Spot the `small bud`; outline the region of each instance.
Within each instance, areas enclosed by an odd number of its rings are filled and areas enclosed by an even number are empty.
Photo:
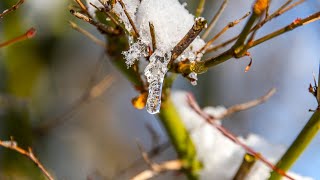
[[[255,14],[260,15],[265,11],[268,6],[269,2],[269,0],[256,0],[256,1],[253,7],[253,10]]]
[[[29,39],[35,36],[36,32],[36,29],[34,28],[30,28],[26,33],[27,38]]]
[[[132,104],[136,109],[140,109],[139,110],[144,108],[146,104],[148,94],[147,92],[143,92],[143,93],[136,97],[132,99]]]

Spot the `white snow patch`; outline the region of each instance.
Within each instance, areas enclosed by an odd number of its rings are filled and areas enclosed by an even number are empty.
[[[190,133],[197,150],[197,157],[203,162],[204,166],[200,174],[202,180],[211,180],[214,176],[214,179],[225,180],[229,180],[233,178],[242,162],[243,157],[245,153],[244,149],[226,137],[218,130],[209,124],[206,123],[204,119],[199,116],[187,103],[186,92],[177,91],[172,93],[173,102],[174,102],[181,117]],[[250,147],[262,154],[272,163],[276,163],[277,161],[285,151],[284,146],[274,145],[269,143],[261,137],[251,133],[247,138],[237,137],[240,139]],[[268,179],[271,170],[264,164],[258,160],[246,178],[246,180],[263,180]],[[214,116],[218,116],[226,110],[223,106],[211,107],[204,108],[205,112]],[[290,172],[289,174],[294,178],[298,180],[312,180],[312,178],[304,177]],[[216,122],[220,124],[220,121]]]

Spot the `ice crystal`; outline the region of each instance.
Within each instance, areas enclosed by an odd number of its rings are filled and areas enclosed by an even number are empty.
[[[123,51],[122,54],[123,54],[126,61],[126,63],[127,67],[131,67],[135,62],[137,60],[142,57],[144,57],[148,55],[147,51],[147,47],[145,43],[140,40],[138,40],[138,41],[132,44],[131,45],[128,51]]]

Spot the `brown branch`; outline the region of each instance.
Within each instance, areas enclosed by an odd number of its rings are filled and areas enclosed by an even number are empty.
[[[118,29],[111,27],[105,25],[105,24],[98,22],[91,18],[79,12],[74,11],[76,10],[71,9],[70,12],[73,15],[79,19],[80,19],[86,22],[91,24],[97,28],[102,34],[115,35],[119,35],[121,33]]]
[[[28,151],[27,151],[18,146],[16,142],[12,140],[8,141],[1,141],[0,139],[0,146],[1,146],[8,149],[15,151],[18,153],[23,155],[30,159],[43,173],[49,180],[54,180],[53,176],[49,173],[46,169],[36,157],[33,152],[31,148],[29,146]]]
[[[217,119],[206,113],[201,109],[191,94],[188,94],[187,97],[188,102],[191,108],[199,115],[209,124],[210,124],[218,130],[225,136],[235,143],[239,145],[250,154],[254,156],[256,158],[261,161],[273,170],[286,177],[292,180],[294,180],[293,178],[288,175],[282,170],[278,168],[270,162],[263,156],[259,153],[254,150],[241,141],[232,133],[228,130],[223,127],[217,123],[216,122]]]
[[[155,30],[154,26],[152,22],[149,22],[149,26],[150,32],[152,43],[152,48],[153,52],[157,49],[156,40]]]
[[[200,53],[202,53],[200,52],[205,53],[205,52],[214,41],[216,40],[228,30],[233,27],[239,23],[244,19],[250,15],[250,12],[249,12],[247,13],[242,17],[241,18],[229,23],[216,35],[205,44],[199,51]]]
[[[25,0],[19,0],[17,3],[8,9],[4,10],[1,14],[0,12],[0,19],[3,18],[3,17],[11,12],[12,12],[19,8],[21,4],[23,4]]]
[[[188,32],[173,49],[171,53],[172,53],[171,58],[171,59],[168,65],[170,66],[173,61],[188,47],[199,34],[206,26],[206,20],[203,18],[196,18],[194,25],[192,27]]]
[[[36,32],[37,31],[33,28],[30,28],[28,31],[21,35],[7,41],[2,43],[0,43],[0,48],[11,45],[18,42],[23,41],[27,39],[33,38],[35,36]]]
[[[272,89],[268,91],[265,95],[259,98],[245,103],[234,105],[230,107],[223,113],[218,117],[213,117],[216,119],[224,119],[224,118],[233,114],[237,112],[244,111],[252,108],[261,104],[265,102],[275,94],[276,90],[277,89],[273,88]]]
[[[93,17],[89,14],[88,9],[82,2],[81,0],[75,0],[76,2],[82,10],[84,12],[88,15],[88,17],[92,18]]]
[[[118,0],[118,1],[120,4],[122,8],[130,23],[134,31],[137,38],[140,36],[136,27],[129,13],[128,13],[126,8],[125,5],[122,0]]]
[[[259,23],[250,30],[250,32],[251,32],[262,27],[263,26],[268,22],[269,22],[273,19],[281,15],[295,7],[304,2],[306,0],[301,0],[289,6],[288,6],[292,1],[293,0],[289,0],[285,3],[273,13]],[[221,48],[224,47],[229,44],[233,42],[239,38],[239,35],[236,36],[220,44],[215,46],[216,47],[208,48],[207,52],[211,52],[216,51]]]

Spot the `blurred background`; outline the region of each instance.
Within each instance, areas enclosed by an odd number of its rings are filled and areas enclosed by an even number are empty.
[[[160,143],[168,141],[166,136],[156,118],[149,114],[144,110],[136,110],[131,104],[131,99],[137,95],[129,83],[112,65],[104,54],[102,48],[71,28],[68,21],[72,20],[101,39],[103,38],[94,27],[80,21],[70,15],[68,8],[72,1],[57,0],[53,1],[27,0],[18,10],[0,19],[0,43],[23,33],[31,27],[37,28],[37,35],[32,39],[0,49],[0,140],[9,140],[11,135],[22,147],[32,146],[35,153],[41,161],[57,179],[127,179],[146,167],[143,161],[118,176],[119,172],[140,157],[136,141],[141,142],[146,149],[150,149],[154,142],[149,126],[157,132]],[[227,107],[254,99],[263,95],[274,86],[278,91],[268,102],[253,109],[239,113],[223,121],[226,127],[238,135],[245,136],[251,133],[257,133],[272,143],[289,146],[311,115],[308,109],[315,109],[317,105],[315,99],[308,91],[309,83],[313,82],[312,73],[318,74],[320,42],[320,23],[316,22],[295,30],[258,46],[250,50],[254,62],[249,72],[243,73],[250,58],[234,59],[210,69],[207,73],[199,75],[198,86],[192,86],[180,76],[174,84],[174,89],[192,91],[202,106],[210,106],[223,105]],[[42,179],[40,172],[30,161],[10,151],[0,148],[0,179],[13,172],[20,179]],[[320,154],[320,139],[318,135],[292,169],[297,173],[320,180]],[[320,9],[320,0],[308,0],[304,4],[273,20],[257,33],[258,38],[288,24],[299,17],[303,18]],[[249,11],[253,0],[243,1],[231,0],[211,35],[221,30],[227,23],[239,18]],[[91,100],[82,100],[90,85],[110,76],[114,79],[112,85],[100,96]],[[207,0],[204,17],[210,20],[216,12],[222,1]],[[239,33],[244,23],[241,23],[218,40],[217,44]],[[155,160],[167,160],[176,157],[174,152],[170,147]],[[182,175],[169,173],[156,179],[184,179]],[[1,0],[0,5],[0,12],[14,4],[13,0]],[[198,1],[188,0],[186,8],[194,13]],[[272,1],[271,12],[285,2],[286,0]],[[219,51],[209,55],[214,57]]]

